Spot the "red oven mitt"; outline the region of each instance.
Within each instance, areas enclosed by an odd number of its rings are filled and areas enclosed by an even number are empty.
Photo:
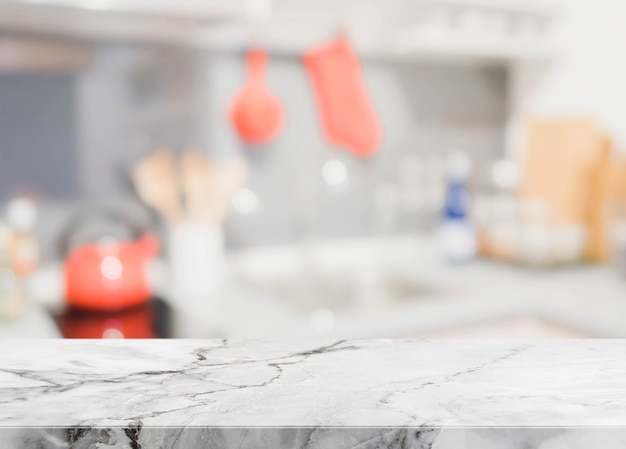
[[[375,152],[382,140],[382,129],[364,82],[358,58],[346,39],[341,37],[331,42],[309,50],[304,56],[304,62],[312,81],[325,135],[332,144],[346,148],[361,157],[369,156]]]

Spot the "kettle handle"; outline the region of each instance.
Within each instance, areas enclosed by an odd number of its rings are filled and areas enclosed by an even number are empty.
[[[99,219],[111,222],[122,223],[131,231],[133,240],[138,241],[144,236],[149,234],[147,226],[142,224],[137,220],[132,220],[126,215],[118,211],[107,209],[93,209],[83,210],[75,214],[70,218],[61,232],[58,241],[58,254],[64,259],[69,255],[71,248],[71,239],[79,229],[91,220]]]

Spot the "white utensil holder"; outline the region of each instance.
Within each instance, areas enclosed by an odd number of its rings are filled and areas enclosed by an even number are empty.
[[[184,222],[170,230],[168,245],[170,272],[170,297],[173,305],[188,329],[197,329],[197,332],[189,330],[190,336],[202,337],[201,333],[208,333],[218,324],[220,290],[224,280],[224,240],[222,228],[200,223]]]

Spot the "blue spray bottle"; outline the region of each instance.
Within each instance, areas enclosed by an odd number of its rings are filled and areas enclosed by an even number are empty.
[[[443,221],[441,229],[441,242],[444,255],[450,262],[464,262],[474,259],[477,253],[477,233],[470,216],[471,199],[468,188],[468,181],[471,168],[468,156],[461,152],[453,152],[447,160],[447,181],[446,196],[443,213]]]

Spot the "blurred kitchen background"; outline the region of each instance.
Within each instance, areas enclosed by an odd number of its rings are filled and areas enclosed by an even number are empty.
[[[626,5],[619,0],[59,0],[1,0],[0,15],[0,338],[88,337],[95,338],[225,337],[240,338],[492,337],[497,338],[626,337],[626,66],[621,57]]]

